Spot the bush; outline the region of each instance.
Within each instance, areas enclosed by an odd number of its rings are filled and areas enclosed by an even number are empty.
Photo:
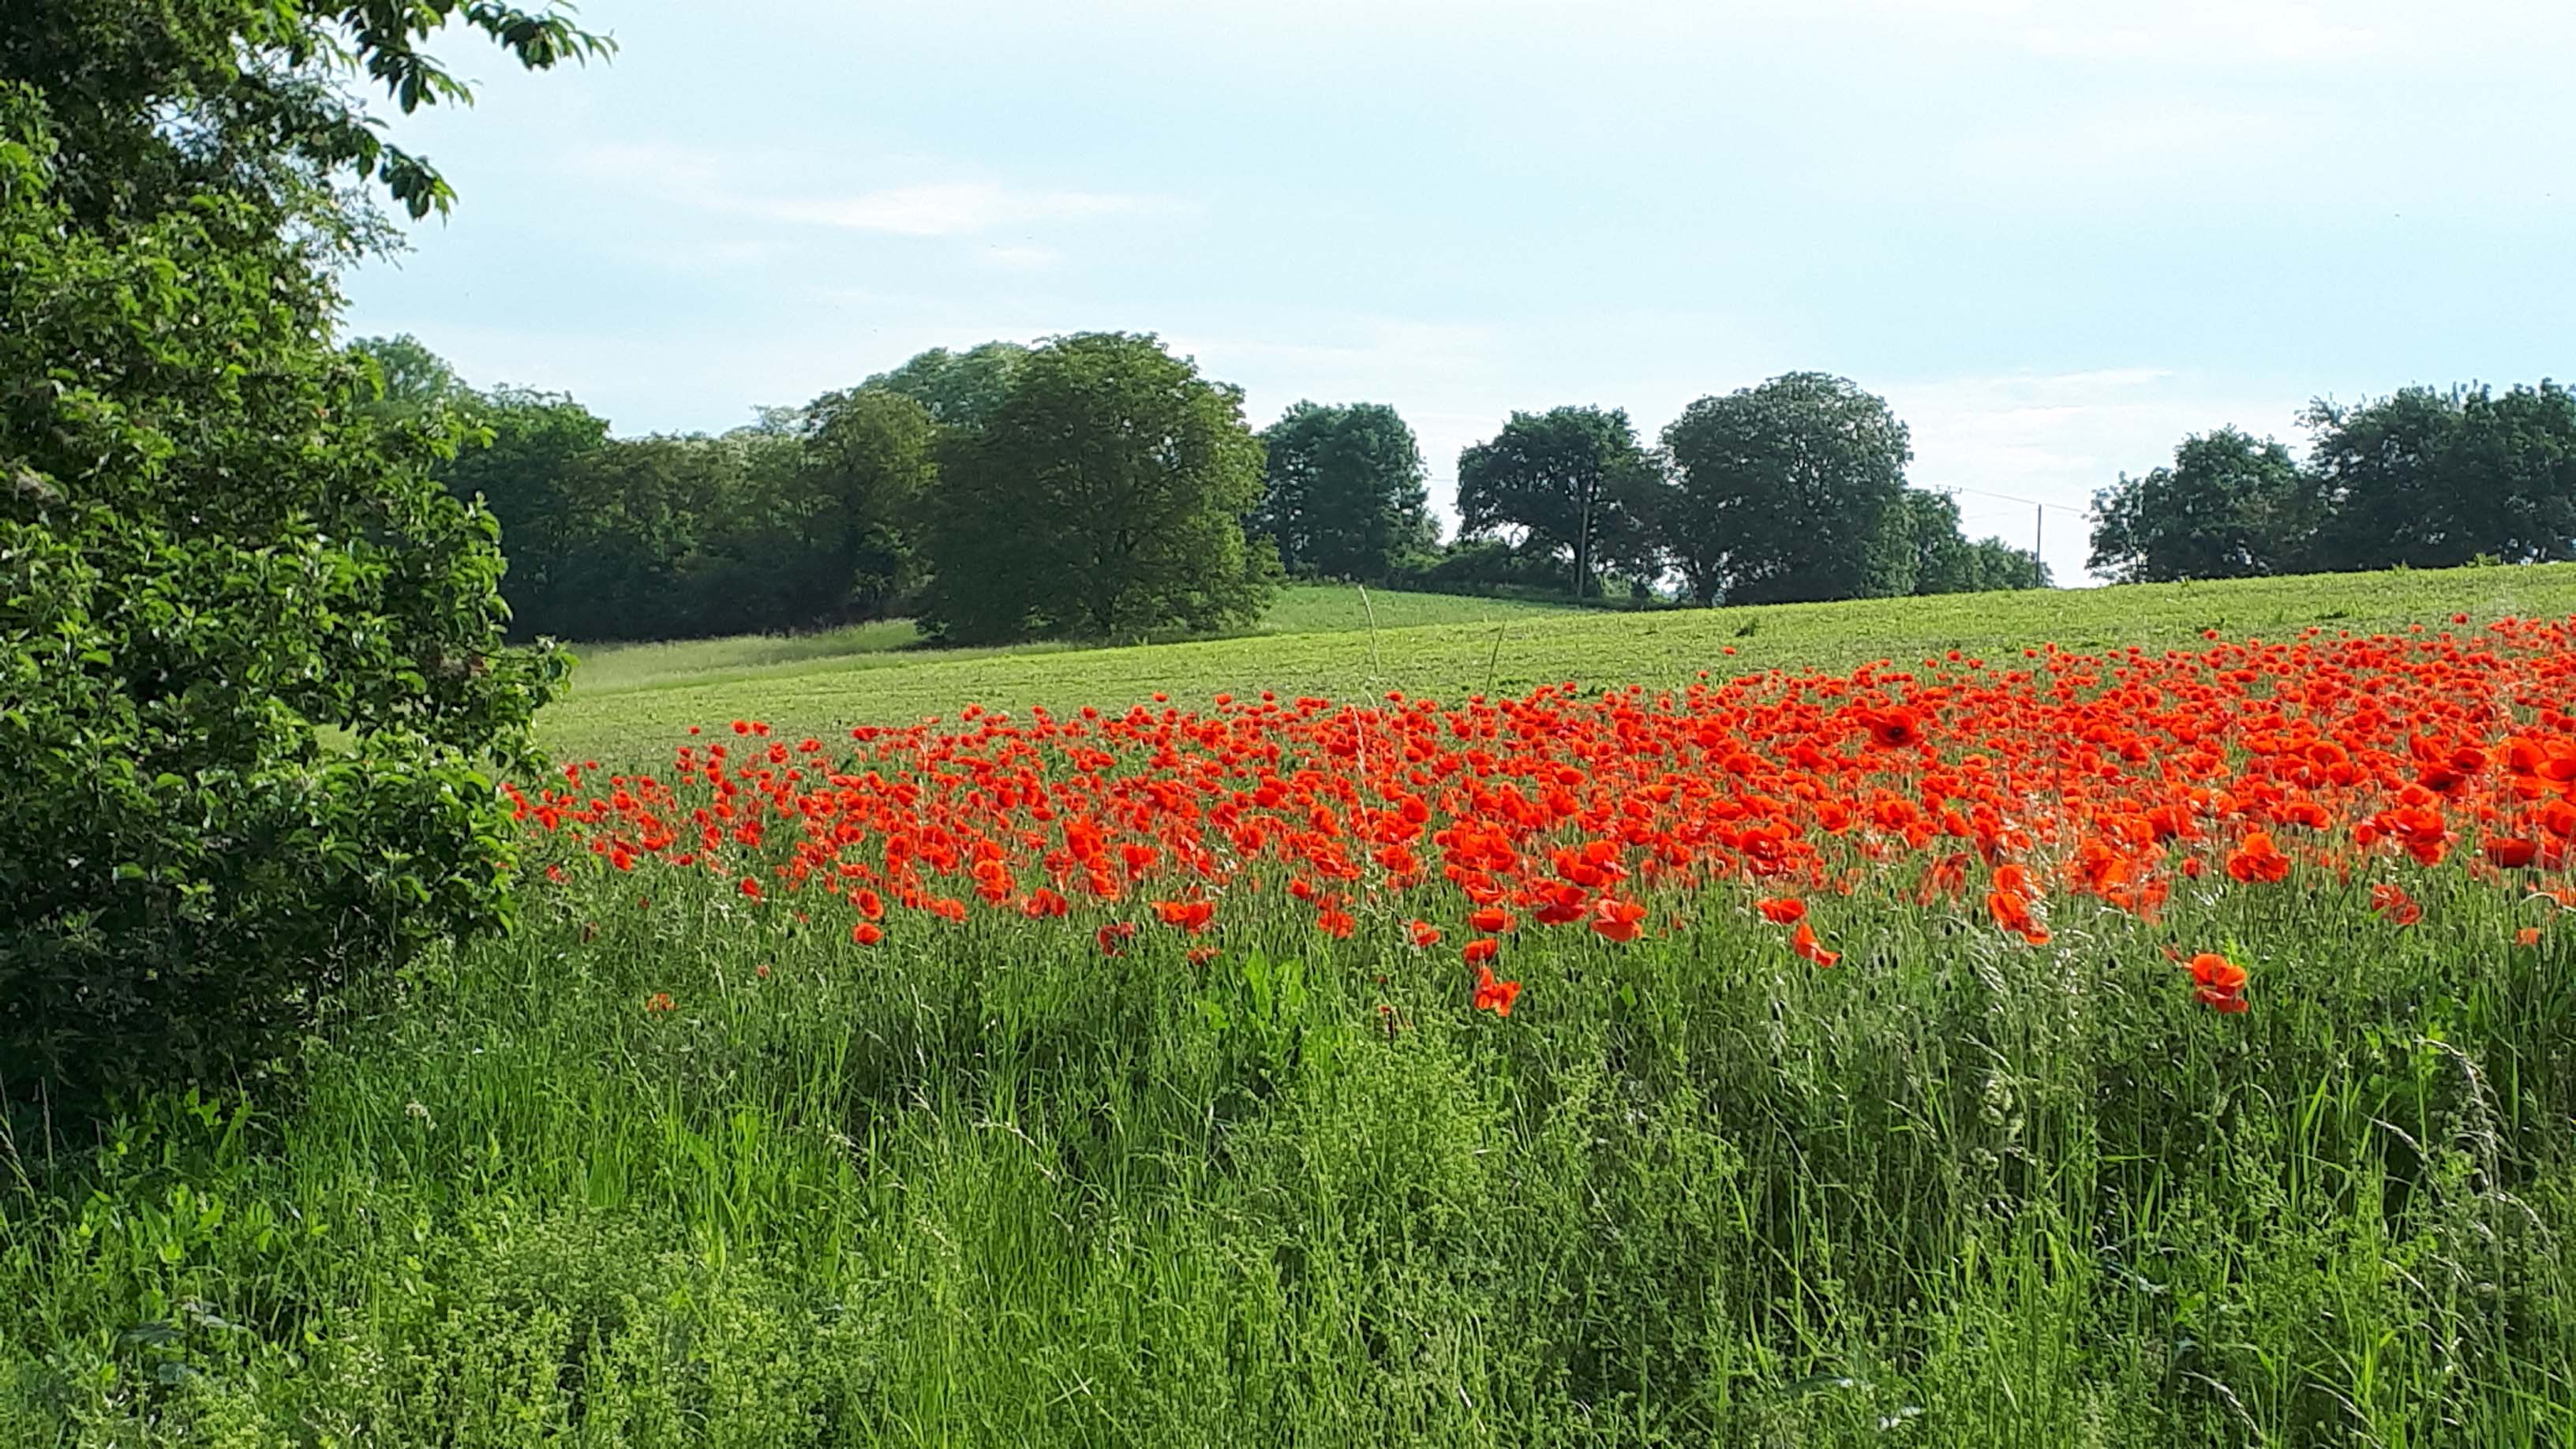
[[[1565,564],[1543,551],[1523,551],[1500,539],[1461,540],[1441,552],[1414,558],[1394,573],[1389,584],[1399,589],[1460,594],[1490,594],[1508,587],[1563,594],[1567,579]]]
[[[78,225],[54,196],[43,108],[25,89],[0,86],[0,417],[0,749],[11,769],[10,809],[0,816],[0,1088],[20,1103],[40,1087],[59,1108],[131,1085],[258,1071],[353,974],[384,969],[423,942],[502,921],[512,846],[487,767],[524,764],[529,719],[561,677],[557,655],[504,650],[495,526],[428,477],[457,432],[442,414],[398,425],[368,415],[379,388],[374,367],[331,346],[329,281],[252,205],[212,196],[161,215]]]

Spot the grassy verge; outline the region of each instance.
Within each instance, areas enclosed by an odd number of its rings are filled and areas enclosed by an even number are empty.
[[[1579,928],[1510,945],[1526,994],[1508,1020],[1472,1008],[1454,951],[1411,946],[1397,902],[1328,940],[1280,893],[1233,910],[1217,959],[1154,927],[1108,957],[1086,932],[989,913],[873,947],[700,874],[623,875],[569,851],[563,881],[534,878],[522,933],[434,958],[349,1006],[298,1098],[160,1098],[100,1127],[17,1138],[0,1155],[0,1445],[1720,1444],[1771,1445],[2522,1445],[2576,1442],[2576,937],[2540,903],[2456,863],[2407,875],[2423,920],[2403,928],[2373,909],[2368,879],[2307,864],[2275,886],[2182,885],[2152,923],[2067,896],[2038,948],[1871,878],[1813,905],[1842,962],[1823,971],[1786,952],[1744,884],[1644,895],[1659,931],[1622,946]],[[2562,568],[1543,624],[1512,668],[1532,678],[1677,678],[1724,661],[1842,661],[2040,642],[2178,644],[2197,635],[2576,612],[2576,571]],[[658,756],[665,727],[790,706],[863,718],[887,675],[917,696],[1003,659],[730,688],[635,690],[576,717],[602,751]],[[1031,658],[983,682],[1036,699],[1091,684],[1104,705],[1156,660],[1175,694],[1262,667],[1257,641]],[[1382,634],[1374,665],[1339,641],[1275,672],[1343,693],[1488,667],[1452,658],[1477,632]],[[2256,974],[2255,1009],[2221,1016],[2195,1001],[2168,953],[2231,946]],[[616,714],[609,702],[677,698],[699,713]]]

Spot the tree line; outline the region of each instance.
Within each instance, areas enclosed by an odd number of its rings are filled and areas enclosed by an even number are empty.
[[[1392,406],[1299,402],[1257,433],[1244,419],[1241,389],[1206,378],[1150,335],[1095,333],[922,353],[897,368],[719,435],[612,436],[609,423],[569,395],[507,386],[476,390],[410,336],[355,343],[382,375],[387,420],[458,419],[470,441],[441,470],[448,487],[494,514],[510,564],[503,586],[519,634],[584,639],[655,638],[789,629],[903,613],[954,642],[1217,629],[1256,620],[1280,578],[1325,579],[1448,591],[1528,590],[1580,597],[1679,595],[1706,605],[2043,587],[2048,574],[2030,552],[1964,536],[1951,499],[1906,485],[1910,437],[1884,402],[1841,379],[1805,372],[1697,403],[1649,446],[1621,410],[1585,406],[1519,414],[1459,457],[1459,536],[1444,541],[1427,493],[1418,438]]]
[[[2576,392],[2547,380],[2498,392],[2489,386],[2409,387],[2383,399],[2345,406],[2317,400],[2298,419],[2310,434],[2304,461],[2278,440],[2227,427],[2185,438],[2170,464],[2098,492],[2093,500],[2090,567],[2118,582],[2143,582],[2576,559]]]

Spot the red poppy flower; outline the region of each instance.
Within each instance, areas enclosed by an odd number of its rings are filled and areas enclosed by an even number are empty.
[[[1759,912],[1766,920],[1780,924],[1794,924],[1805,919],[1806,907],[1803,900],[1796,898],[1758,898],[1755,903]]]
[[[1810,924],[1802,921],[1797,925],[1790,944],[1793,952],[1821,967],[1829,968],[1837,964],[1841,953],[1823,948]]]
[[[2187,966],[2195,984],[2197,998],[2217,1011],[2228,1014],[2243,1012],[2248,1008],[2243,992],[2250,978],[2243,967],[2217,953],[2203,952],[2193,956]]]
[[[1522,985],[1517,981],[1497,981],[1490,967],[1480,965],[1473,1000],[1474,1010],[1492,1010],[1499,1017],[1508,1017]]]
[[[1642,930],[1640,923],[1646,914],[1645,908],[1639,904],[1605,896],[1594,904],[1589,924],[1591,930],[1609,940],[1625,943],[1638,939]]]
[[[2290,857],[2276,848],[2269,832],[2257,831],[2248,835],[2242,845],[2227,857],[2226,866],[2229,876],[2240,882],[2277,883],[2287,878],[2292,864]]]
[[[1859,717],[1870,734],[1872,747],[1887,749],[1907,747],[1921,743],[1925,734],[1923,717],[1915,710],[1901,706],[1882,711],[1865,711]]]
[[[2530,866],[2539,853],[2537,844],[2529,840],[2509,837],[2488,837],[2483,844],[2483,854],[2490,863],[2504,869],[2516,869]]]

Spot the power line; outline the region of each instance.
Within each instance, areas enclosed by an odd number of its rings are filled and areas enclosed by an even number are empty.
[[[1992,498],[2034,507],[2052,509],[2080,516],[2088,516],[2087,510],[2035,499],[1956,485],[1949,485],[1935,490],[1951,494],[1971,494],[1981,497]]]
[[[2082,516],[2084,511],[2044,501],[1956,485],[1939,490],[1955,499],[1958,494],[1968,494],[2021,504],[2033,508],[2034,530],[2031,554],[2035,560],[2043,558],[2045,512],[2050,509]]]

